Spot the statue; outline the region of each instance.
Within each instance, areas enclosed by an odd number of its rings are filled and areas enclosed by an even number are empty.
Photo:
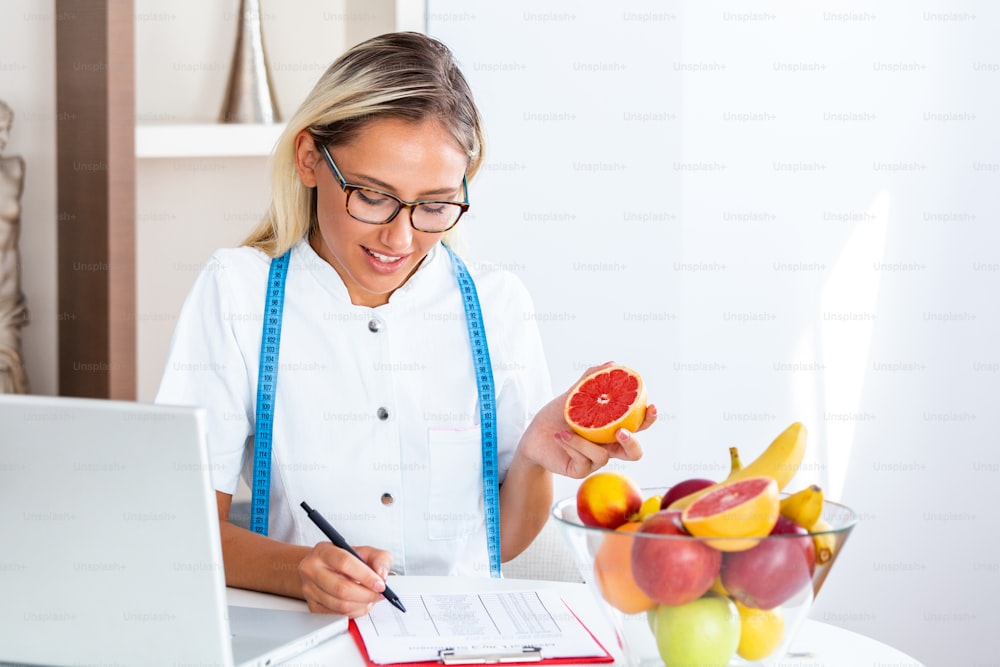
[[[20,287],[20,264],[18,246],[21,207],[20,200],[23,191],[24,161],[20,156],[4,157],[13,121],[13,110],[0,100],[0,393],[29,393],[28,380],[22,361],[20,341],[20,328],[28,322],[28,316],[24,297]]]

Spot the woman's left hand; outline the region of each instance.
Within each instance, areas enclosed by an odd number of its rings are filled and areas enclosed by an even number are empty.
[[[531,461],[551,472],[579,479],[587,476],[606,465],[611,458],[633,461],[642,457],[642,448],[634,434],[621,427],[616,433],[616,442],[609,444],[598,444],[588,441],[571,430],[564,418],[564,408],[568,395],[567,391],[546,404],[530,424],[521,443],[520,453]],[[657,410],[654,404],[648,404],[645,419],[636,431],[644,431],[656,421]],[[600,367],[594,367],[587,370],[584,375],[591,373]]]

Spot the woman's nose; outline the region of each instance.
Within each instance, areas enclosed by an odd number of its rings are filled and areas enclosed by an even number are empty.
[[[414,229],[411,225],[411,217],[413,209],[408,207],[403,207],[390,222],[382,226],[381,240],[388,248],[397,249],[404,249],[409,247],[411,243]]]

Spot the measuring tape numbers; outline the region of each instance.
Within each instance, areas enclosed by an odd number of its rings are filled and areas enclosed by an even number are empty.
[[[291,249],[282,256],[272,260],[267,285],[259,365],[252,481],[251,531],[267,536],[268,528],[271,460],[274,409],[277,380],[285,285]],[[499,496],[495,387],[481,309],[475,285],[464,263],[451,249],[444,246],[451,257],[463,303],[473,358],[480,409],[484,505],[490,573],[493,578],[501,578],[500,555]]]
[[[278,361],[282,323],[285,285],[291,249],[283,255],[272,260],[268,276],[259,362],[258,387],[255,414],[254,453],[250,526],[252,531],[267,536],[268,529],[271,459],[274,407],[279,366]]]
[[[491,577],[501,578],[500,555],[499,493],[494,381],[479,299],[474,283],[464,263],[451,249],[446,246],[455,270],[464,308],[475,368],[477,389],[479,399],[482,451],[484,506],[487,535],[487,543]]]

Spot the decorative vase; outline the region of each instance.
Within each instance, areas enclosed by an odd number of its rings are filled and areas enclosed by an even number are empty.
[[[240,0],[236,39],[225,96],[219,118],[221,123],[275,123],[281,120],[273,89],[262,36],[260,0]]]

